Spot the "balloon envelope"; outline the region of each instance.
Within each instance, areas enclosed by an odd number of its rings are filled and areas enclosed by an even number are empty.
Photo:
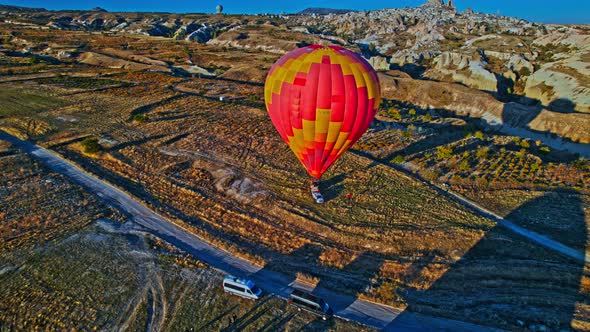
[[[265,102],[271,121],[281,136],[305,167],[311,176],[319,179],[324,172],[350,147],[357,141],[370,125],[380,104],[380,87],[377,75],[373,69],[361,56],[346,49],[336,46],[324,47],[317,44],[293,50],[279,59],[271,68],[265,81]]]

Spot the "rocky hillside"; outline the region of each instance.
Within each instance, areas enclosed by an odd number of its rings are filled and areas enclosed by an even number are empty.
[[[590,27],[582,25],[570,26],[538,24],[517,18],[481,13],[469,9],[458,13],[451,0],[428,0],[424,5],[412,8],[389,9],[361,12],[312,8],[295,15],[259,15],[255,16],[153,13],[111,13],[101,9],[89,11],[51,11],[18,7],[0,6],[0,22],[15,26],[29,26],[33,28],[99,32],[106,34],[140,35],[187,41],[203,45],[249,50],[253,49],[278,54],[309,43],[337,44],[360,51],[377,70],[386,71],[396,69],[406,72],[414,79],[454,83],[485,92],[498,102],[519,105],[517,109],[533,108],[539,110],[535,113],[551,120],[567,118],[565,125],[541,125],[533,130],[546,130],[578,142],[590,142],[590,132],[578,130],[577,123],[587,123],[590,109]],[[34,44],[8,32],[4,41],[22,48],[22,52],[35,51]],[[81,59],[86,63],[105,63],[99,55],[89,54]],[[501,123],[517,123],[525,127],[530,125],[500,116]],[[534,116],[530,122],[546,123]],[[242,79],[265,76],[263,72]],[[190,68],[189,72],[202,73],[200,69]],[[512,116],[527,118],[514,111]],[[453,103],[445,108],[454,112]],[[424,100],[416,100],[420,104],[426,104]]]

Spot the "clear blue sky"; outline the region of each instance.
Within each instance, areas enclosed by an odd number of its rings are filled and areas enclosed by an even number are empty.
[[[151,11],[185,13],[190,12],[209,13],[214,12],[217,4],[223,5],[225,13],[293,13],[309,7],[322,7],[367,10],[386,8],[394,8],[420,5],[427,0],[358,0],[354,1],[346,0],[302,0],[298,1],[280,0],[218,0],[214,1],[200,0],[110,0],[97,1],[93,0],[0,0],[0,4],[14,5],[32,7],[41,7],[49,9],[88,9],[99,6],[110,11]],[[514,16],[537,22],[556,23],[590,23],[590,0],[455,0],[455,4],[461,12],[468,7],[478,11],[489,13],[499,13],[503,15]]]

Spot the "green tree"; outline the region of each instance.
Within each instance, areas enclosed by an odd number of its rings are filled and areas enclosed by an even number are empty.
[[[423,120],[426,122],[430,122],[432,118],[430,114],[428,112],[425,116],[424,114]]]
[[[521,146],[521,147],[525,148],[529,148],[530,146],[530,145],[529,141],[525,140],[522,140],[520,144]]]
[[[394,163],[399,164],[403,163],[405,162],[405,158],[401,155],[397,155],[393,160]]]
[[[142,123],[148,121],[148,117],[144,114],[135,114],[133,118],[133,122],[140,123]]]
[[[185,53],[187,57],[188,61],[191,61],[189,62],[194,63],[194,53],[186,44],[183,48],[183,53]]]
[[[396,120],[401,120],[401,115],[399,111],[395,108],[391,107],[392,108],[389,108],[387,112],[388,116]]]
[[[84,153],[89,153],[91,154],[96,153],[102,150],[102,146],[101,146],[96,138],[86,137],[81,143],[82,148]]]
[[[539,152],[544,154],[548,154],[550,152],[550,148],[547,146],[543,146],[539,148]]]
[[[445,146],[442,145],[438,147],[436,153],[438,159],[447,159],[451,157],[453,153],[454,152],[452,147],[448,146],[449,147]]]
[[[412,116],[415,116],[416,114],[416,110],[413,108],[409,110],[408,114]]]
[[[460,165],[460,167],[459,167],[461,171],[464,171],[468,169],[469,168],[469,164],[467,160],[463,160]]]
[[[488,154],[489,148],[487,147],[482,147],[477,150],[476,155],[479,159],[486,159]]]
[[[479,139],[483,139],[484,138],[484,134],[480,131],[476,131],[474,137]]]

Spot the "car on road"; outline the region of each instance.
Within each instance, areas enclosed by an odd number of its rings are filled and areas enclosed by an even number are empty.
[[[332,309],[324,300],[314,295],[302,290],[298,289],[294,289],[289,297],[288,304],[298,308],[298,310],[305,310],[314,314],[321,316],[323,320],[326,320],[332,318],[334,313]]]
[[[223,283],[223,288],[225,292],[240,296],[246,298],[256,300],[260,298],[262,294],[262,290],[252,281],[247,279],[229,275],[224,278]]]
[[[312,196],[316,202],[317,203],[319,204],[324,203],[324,199],[322,195],[319,191],[312,191]]]

